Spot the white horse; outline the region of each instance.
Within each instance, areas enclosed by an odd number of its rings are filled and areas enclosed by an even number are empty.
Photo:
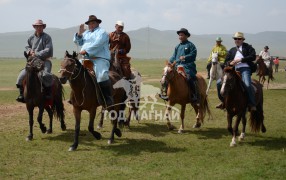
[[[221,67],[219,62],[218,61],[218,52],[212,52],[212,65],[210,71],[210,77],[208,85],[206,92],[207,95],[210,88],[211,84],[213,80],[216,80],[216,83],[219,83],[221,80],[223,73],[223,71]]]

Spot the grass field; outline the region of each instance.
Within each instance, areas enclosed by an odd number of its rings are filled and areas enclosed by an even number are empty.
[[[214,82],[210,91],[209,100],[213,118],[206,121],[200,129],[193,129],[192,126],[195,122],[194,110],[187,106],[185,122],[185,133],[178,135],[177,130],[171,131],[167,130],[166,123],[153,120],[131,121],[131,129],[122,128],[123,136],[115,139],[115,143],[111,145],[107,144],[111,128],[109,121],[105,121],[104,128],[98,131],[102,134],[102,140],[95,140],[88,130],[88,115],[85,111],[82,115],[80,138],[78,150],[74,152],[68,152],[68,148],[73,143],[74,119],[71,106],[65,102],[67,131],[61,131],[59,122],[55,120],[53,134],[42,134],[36,121],[34,125],[34,140],[26,143],[25,139],[28,134],[28,115],[24,105],[15,101],[18,94],[15,83],[19,70],[25,66],[25,59],[1,59],[0,64],[0,170],[0,179],[118,179],[286,179],[286,116],[285,112],[286,82],[286,72],[282,69],[286,65],[286,61],[281,61],[279,73],[274,73],[275,81],[270,83],[270,90],[264,89],[264,107],[265,123],[267,130],[266,134],[258,133],[251,133],[248,125],[245,140],[233,148],[228,147],[232,137],[227,131],[226,112],[214,108],[219,101],[217,97]],[[133,60],[131,65],[143,74],[143,82],[158,87],[164,65],[164,60]],[[205,74],[205,62],[200,60],[197,64],[198,71]],[[60,60],[53,60],[53,72],[57,74]],[[66,100],[70,91],[69,85],[64,85]],[[46,112],[43,121],[47,126],[48,120]],[[174,121],[174,125],[178,128],[180,123]]]

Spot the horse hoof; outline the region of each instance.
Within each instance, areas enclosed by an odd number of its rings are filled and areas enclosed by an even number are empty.
[[[201,124],[199,123],[197,123],[193,125],[193,128],[200,128],[201,126]]]
[[[99,140],[102,138],[101,134],[95,131],[93,134],[96,139]]]
[[[33,136],[30,136],[30,135],[26,137],[26,141],[32,141],[33,140]]]
[[[169,125],[168,128],[169,130],[173,130],[177,128],[173,125]]]
[[[110,145],[114,143],[114,140],[110,139],[109,138],[108,143]]]
[[[101,125],[97,125],[97,129],[102,129],[103,126]]]
[[[118,137],[121,137],[122,135],[121,131],[119,130],[121,129],[116,128],[114,132]]]
[[[242,141],[246,138],[242,137],[239,137],[238,140],[240,141]]]
[[[77,150],[76,149],[76,148],[72,146],[68,149],[69,152]]]
[[[180,128],[178,131],[179,134],[182,134],[183,132],[182,128],[181,130]]]
[[[264,127],[263,125],[261,130],[263,134],[264,132],[265,134],[266,130],[265,125]]]
[[[44,126],[40,128],[42,132],[42,133],[46,133],[47,132],[47,128]]]
[[[46,133],[48,134],[52,134],[52,129],[48,129]]]
[[[236,143],[235,142],[231,142],[230,145],[230,147],[235,147],[236,145]]]
[[[66,129],[66,125],[64,123],[61,127],[62,131],[65,131]]]

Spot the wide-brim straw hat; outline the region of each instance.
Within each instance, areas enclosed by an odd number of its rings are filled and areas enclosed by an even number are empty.
[[[34,24],[32,24],[33,27],[38,26],[44,26],[42,27],[46,28],[46,24],[44,24],[42,20],[38,19],[39,20],[36,20]]]
[[[190,37],[190,34],[187,29],[183,28],[182,28],[178,31],[177,32],[178,36],[180,34],[178,33],[183,33],[187,36]]]
[[[122,21],[116,21],[116,25],[124,27],[124,22]]]
[[[95,21],[100,24],[102,21],[103,20],[99,19],[94,15],[90,15],[89,18],[85,23],[87,26],[89,22]]]
[[[244,34],[241,32],[236,32],[233,37],[234,38],[238,38],[245,39]]]

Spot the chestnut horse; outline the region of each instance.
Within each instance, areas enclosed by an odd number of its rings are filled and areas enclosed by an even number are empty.
[[[196,75],[197,79],[198,89],[199,95],[198,100],[199,98],[199,103],[191,103],[190,96],[190,89],[186,79],[183,74],[179,73],[175,68],[175,61],[173,64],[167,63],[166,65],[161,83],[168,82],[168,87],[167,94],[169,98],[168,105],[166,109],[167,127],[168,125],[169,130],[173,130],[175,127],[171,124],[170,119],[170,112],[172,108],[175,104],[180,104],[181,106],[180,119],[181,117],[181,125],[177,133],[182,133],[184,130],[184,121],[186,105],[190,102],[196,113],[196,122],[193,127],[198,129],[204,121],[206,113],[211,114],[209,107],[206,93],[207,85],[203,77],[198,74]]]
[[[259,82],[264,85],[265,80],[266,80],[265,76],[268,76],[267,83],[267,90],[269,85],[269,80],[274,80],[273,73],[272,65],[271,63],[268,69],[266,65],[264,62],[264,61],[261,56],[257,56],[257,58],[256,62],[258,65],[257,74],[259,77]]]
[[[72,90],[70,97],[73,107],[73,111],[75,118],[75,131],[74,142],[69,149],[69,151],[73,151],[77,149],[79,143],[78,141],[80,128],[81,114],[82,110],[85,110],[89,112],[89,122],[88,129],[97,140],[101,139],[101,134],[94,130],[94,121],[96,114],[97,107],[100,106],[97,97],[96,93],[100,93],[99,88],[95,87],[98,86],[95,78],[90,74],[88,69],[83,66],[77,57],[77,53],[73,52],[73,55],[71,55],[66,51],[65,57],[61,64],[61,69],[58,71],[61,73],[61,77],[65,77],[69,79],[70,85]],[[112,128],[111,135],[108,141],[108,145],[114,142],[114,133],[119,137],[122,135],[120,129],[117,128],[117,119],[120,114],[121,106],[125,99],[121,99],[124,97],[124,93],[123,89],[116,89],[118,90],[113,90],[114,106],[111,114],[113,127]],[[112,82],[113,83],[117,81],[121,78],[118,74],[110,72],[109,75]]]
[[[245,88],[242,81],[241,77],[239,73],[235,71],[233,67],[226,67],[224,70],[223,82],[222,83],[221,94],[224,98],[225,107],[227,111],[228,130],[232,135],[232,140],[230,146],[232,147],[236,145],[236,136],[238,136],[238,128],[242,118],[242,131],[240,137],[239,135],[239,140],[243,140],[245,138],[246,118],[246,114],[248,106],[248,100]],[[262,86],[257,80],[252,80],[252,85],[254,86],[255,92],[256,108],[258,109],[255,111],[250,111],[250,123],[251,131],[257,132],[261,129],[262,133],[267,132],[263,122],[264,121],[263,106],[263,93]],[[234,126],[232,128],[232,120],[234,116],[237,116],[236,121]]]
[[[29,114],[29,120],[30,132],[26,139],[28,141],[33,140],[33,126],[34,122],[33,117],[33,112],[35,107],[38,107],[39,110],[37,120],[40,126],[42,133],[52,133],[52,128],[53,116],[56,116],[60,120],[62,131],[66,130],[66,126],[64,121],[65,115],[64,116],[63,93],[63,88],[57,76],[53,75],[52,98],[48,103],[46,100],[43,91],[42,83],[38,76],[39,71],[43,71],[44,62],[37,57],[33,57],[28,54],[25,51],[24,54],[27,60],[26,69],[26,75],[24,79],[24,97],[27,110]],[[42,121],[44,109],[48,112],[50,122],[48,131],[45,125]]]

